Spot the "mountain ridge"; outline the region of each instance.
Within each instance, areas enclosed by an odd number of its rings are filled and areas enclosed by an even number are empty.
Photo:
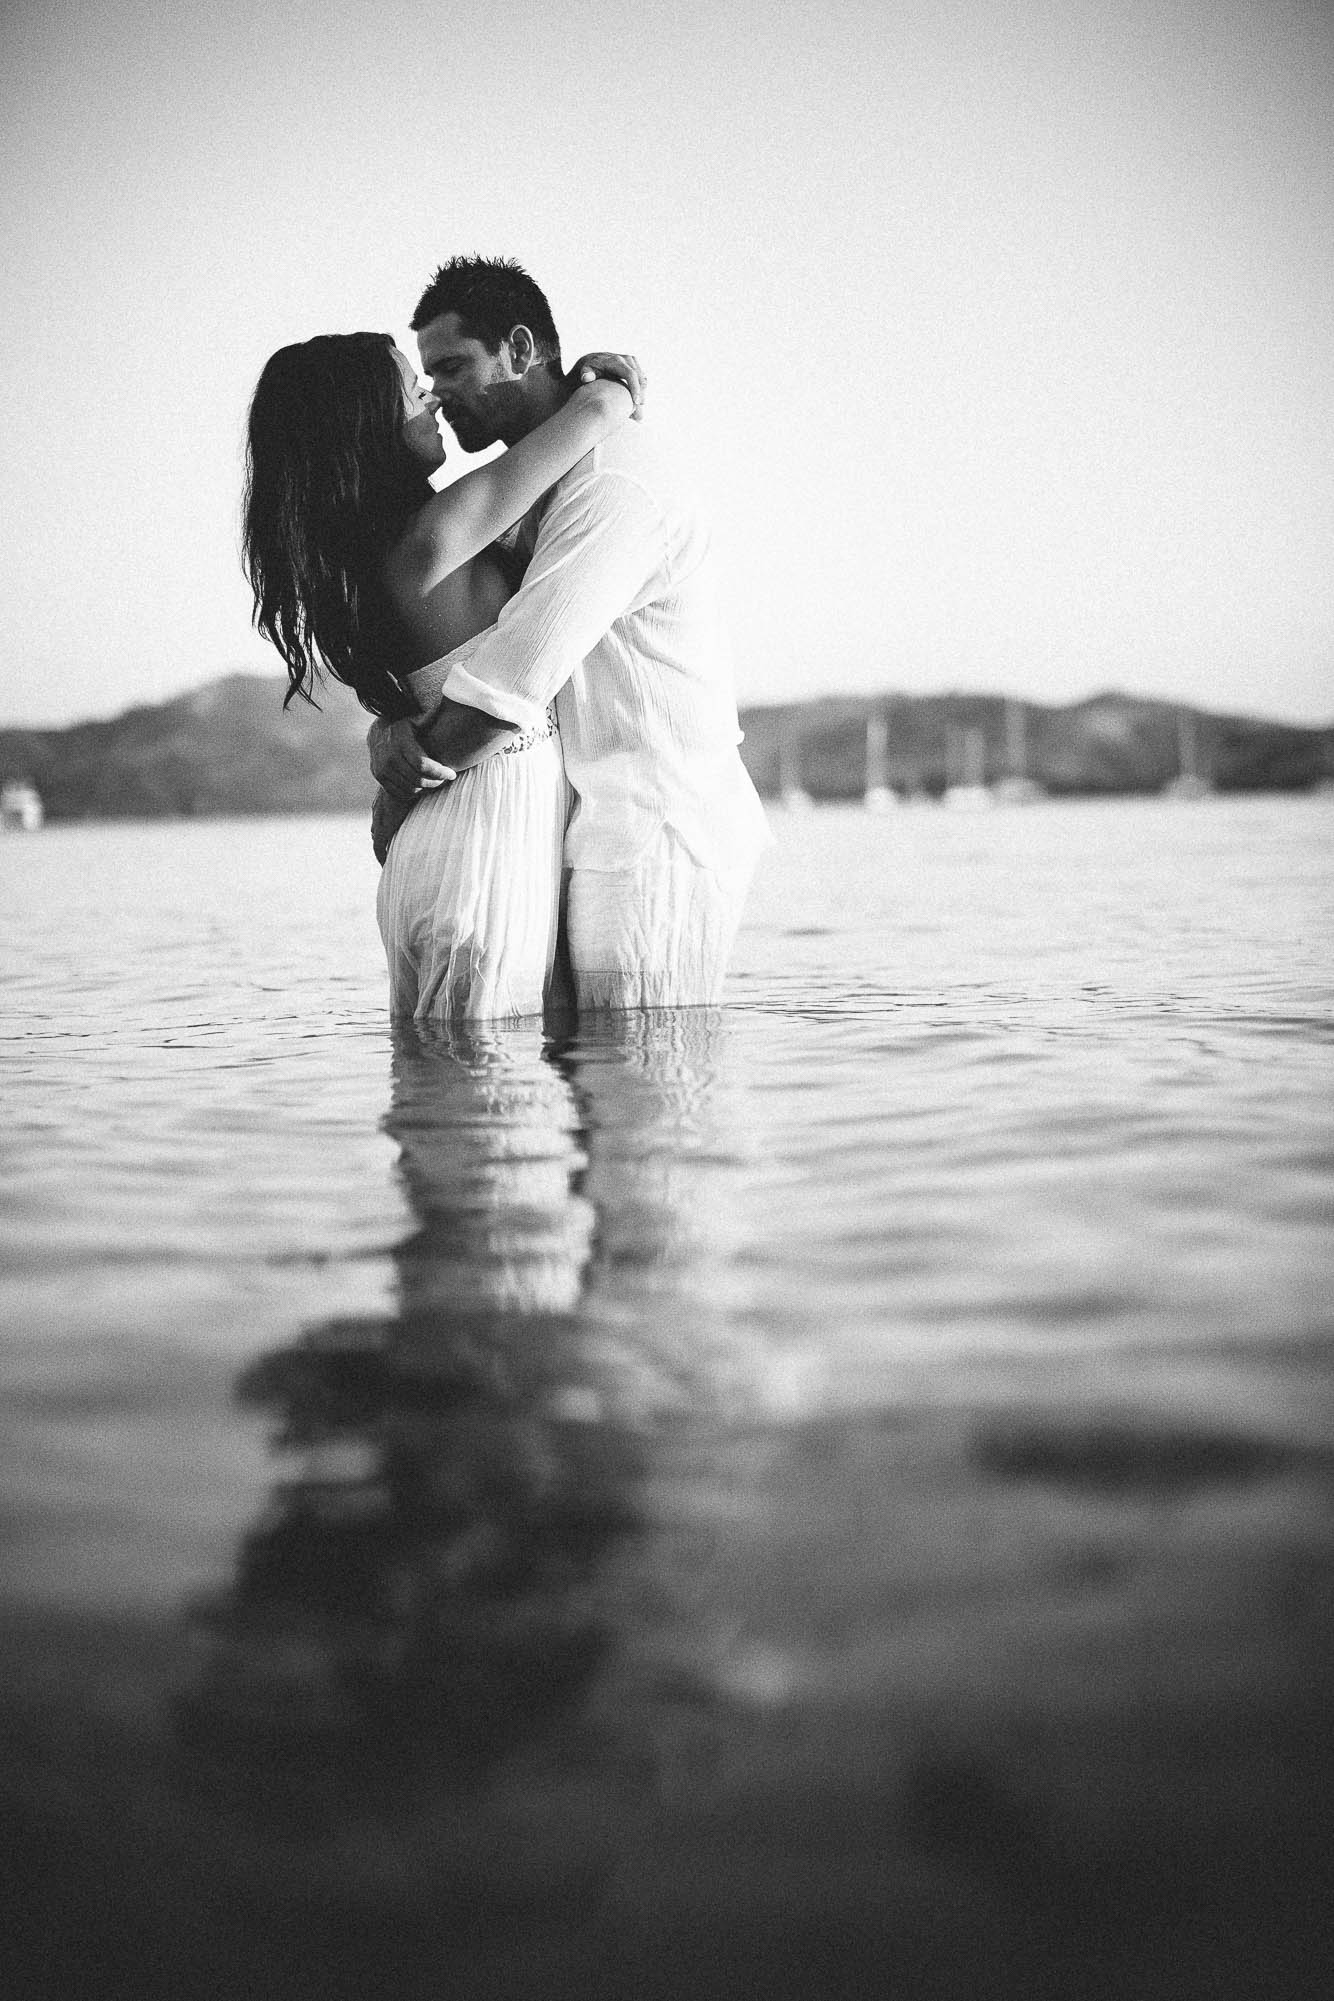
[[[1158,792],[1181,773],[1184,742],[1196,771],[1221,791],[1304,790],[1334,779],[1334,728],[1273,722],[1108,690],[1070,704],[1053,705],[974,693],[835,695],[749,707],[741,712],[744,758],[762,794],[798,787],[819,799],[860,797],[869,775],[905,794],[937,795],[953,782],[986,782],[1022,774],[1052,794],[1068,796]],[[0,727],[0,781],[27,779],[39,789],[50,821],[269,814],[368,809],[374,790],[364,751],[370,716],[337,683],[327,688],[320,709],[298,701],[282,708],[283,677],[234,671],[159,704],[136,704],[116,716],[53,728]]]

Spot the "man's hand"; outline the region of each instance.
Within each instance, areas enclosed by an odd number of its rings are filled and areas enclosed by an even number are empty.
[[[383,867],[392,839],[411,811],[415,802],[390,793],[381,787],[377,792],[372,810],[371,833],[373,849],[377,860]]]
[[[423,749],[411,720],[390,721],[377,717],[368,732],[367,740],[372,773],[380,787],[398,798],[409,802],[424,790],[434,789],[452,780],[457,775],[453,769],[431,758]]]
[[[589,383],[599,378],[618,382],[628,390],[632,400],[632,421],[641,421],[648,377],[632,355],[600,351],[594,351],[580,357],[566,378],[571,386]]]

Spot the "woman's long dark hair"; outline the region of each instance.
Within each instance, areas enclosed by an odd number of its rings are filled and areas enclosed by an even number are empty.
[[[310,701],[321,667],[353,689],[365,708],[392,719],[415,712],[395,669],[405,640],[381,581],[381,567],[391,544],[431,491],[425,472],[404,443],[403,387],[390,335],[363,332],[319,337],[278,350],[260,375],[249,412],[243,522],[243,565],[254,595],[254,624],[282,655],[290,679],[284,706],[298,694]]]

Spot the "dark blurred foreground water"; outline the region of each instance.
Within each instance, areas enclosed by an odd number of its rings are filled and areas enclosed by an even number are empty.
[[[1331,801],[1207,801],[868,818],[850,810],[787,818],[752,905],[729,1007],[538,1031],[390,1036],[363,829],[345,820],[62,830],[0,846],[5,1011],[0,1384],[4,1815],[11,1880],[3,1991],[15,1995],[1302,1995],[1322,1992],[1334,1747],[1330,1251]]]

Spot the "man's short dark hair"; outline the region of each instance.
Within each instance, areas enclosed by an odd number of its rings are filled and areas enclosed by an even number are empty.
[[[515,325],[523,324],[533,333],[537,358],[559,369],[561,365],[560,343],[548,301],[539,287],[515,259],[458,256],[441,265],[420,298],[411,321],[412,332],[418,332],[442,314],[457,314],[461,331],[466,337],[480,341],[489,353],[496,353]]]

